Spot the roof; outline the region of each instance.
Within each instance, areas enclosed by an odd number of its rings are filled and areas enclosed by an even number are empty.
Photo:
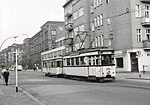
[[[73,1],[74,0],[66,0],[65,4],[62,6],[64,7],[69,4],[69,3]]]

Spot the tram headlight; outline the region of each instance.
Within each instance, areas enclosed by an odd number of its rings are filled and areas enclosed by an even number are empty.
[[[110,71],[109,72],[108,70],[107,75],[110,75]]]

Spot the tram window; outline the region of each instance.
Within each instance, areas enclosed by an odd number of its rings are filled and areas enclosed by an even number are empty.
[[[80,59],[80,63],[81,65],[85,65],[84,61],[84,57],[81,57]]]
[[[102,55],[102,65],[111,65],[112,63],[111,55]]]
[[[116,58],[116,64],[117,68],[123,68],[123,58]]]
[[[74,58],[71,58],[71,64],[73,67],[74,63]]]
[[[91,65],[91,59],[89,57],[89,65]]]
[[[91,61],[91,65],[94,65],[94,58],[92,56],[90,60]]]
[[[89,65],[89,58],[88,57],[84,57],[84,59],[85,65]]]
[[[61,67],[61,61],[57,61],[57,67]]]
[[[100,56],[98,56],[98,65],[101,65],[102,57]]]
[[[79,65],[79,58],[77,56],[76,61],[76,65]]]
[[[51,54],[48,54],[48,57],[51,58]]]
[[[67,66],[67,63],[65,58],[63,61],[63,65],[66,66]]]
[[[53,62],[51,62],[51,67],[53,67]]]
[[[47,68],[47,63],[45,62],[43,62],[43,67]]]
[[[67,62],[67,66],[70,66],[70,59],[68,57]]]
[[[95,56],[94,59],[94,61],[95,65],[99,65],[100,64],[99,61],[99,56]]]

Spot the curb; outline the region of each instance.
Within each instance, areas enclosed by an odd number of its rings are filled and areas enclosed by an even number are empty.
[[[128,79],[133,79],[144,80],[150,80],[150,78],[125,78]]]
[[[19,87],[17,88],[20,90],[30,98],[34,101],[40,105],[46,105],[46,104],[38,99],[28,92]],[[16,86],[14,85],[13,85],[14,87]]]

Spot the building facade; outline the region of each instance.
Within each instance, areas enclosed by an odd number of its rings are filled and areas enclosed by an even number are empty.
[[[33,66],[31,66],[31,61],[30,52],[31,54],[30,45],[30,38],[26,38],[23,42],[23,52],[22,59],[23,59],[22,63],[23,61],[22,65],[25,69],[29,69]]]
[[[63,38],[65,33],[64,26],[64,22],[58,21],[50,21],[46,22],[42,27],[41,25],[41,30],[32,37],[28,39],[28,42],[26,38],[26,41],[24,43],[25,46],[29,45],[29,49],[24,49],[26,59],[28,59],[29,64],[24,64],[30,66],[31,69],[32,67],[32,69],[36,67],[41,68],[41,53],[47,51],[54,49],[57,47],[62,45],[64,43],[61,41]],[[29,56],[29,59],[26,57]]]
[[[12,66],[15,65],[16,61],[16,54],[15,52],[17,48],[17,55],[18,59],[17,60],[18,60],[18,64],[21,65],[22,65],[22,61],[23,61],[22,57],[23,53],[23,45],[21,44],[11,44],[13,45],[9,46],[3,50],[1,51],[0,62],[1,65],[4,65],[8,68],[14,67]]]
[[[100,47],[111,48],[115,50],[115,54],[116,70],[119,71],[130,71],[134,72],[145,71],[149,70],[150,64],[148,61],[150,58],[149,42],[150,36],[150,1],[148,0],[67,0],[63,7],[64,7],[65,26],[68,33],[66,36],[66,40],[68,40],[66,44],[66,51],[69,52],[79,50],[85,48],[98,48]]]

